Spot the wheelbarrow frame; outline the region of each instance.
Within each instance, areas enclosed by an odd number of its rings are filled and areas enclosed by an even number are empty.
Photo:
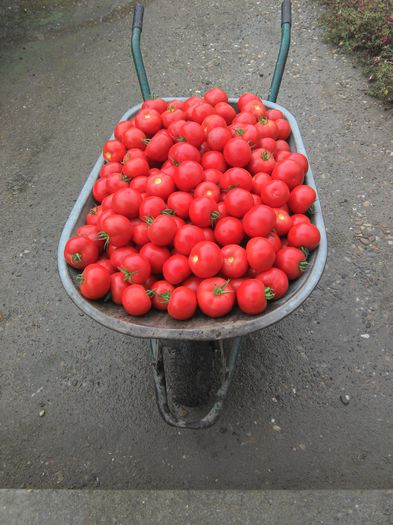
[[[310,256],[308,269],[298,280],[291,284],[288,293],[282,299],[270,303],[267,310],[259,316],[248,316],[236,310],[222,319],[209,319],[201,314],[192,320],[181,322],[170,319],[164,312],[153,312],[141,318],[134,318],[127,315],[120,306],[109,303],[87,301],[80,293],[76,281],[77,271],[67,266],[63,255],[65,244],[69,238],[84,221],[86,214],[94,204],[92,190],[104,161],[101,154],[91,171],[65,225],[60,239],[58,251],[58,267],[61,280],[66,291],[76,305],[86,314],[104,326],[121,333],[136,337],[149,338],[157,402],[160,413],[166,422],[173,426],[196,429],[211,426],[219,417],[235,368],[242,336],[267,327],[283,319],[301,305],[312,292],[322,275],[327,256],[327,238],[320,204],[317,198],[312,221],[318,228],[321,234],[320,246]],[[203,340],[212,341],[215,348],[221,353],[222,363],[222,382],[216,393],[212,407],[206,416],[195,421],[190,421],[174,413],[169,406],[164,361],[163,340],[171,340],[171,345],[176,345],[175,340],[199,341]],[[284,0],[282,7],[282,28],[280,49],[269,93],[269,99],[264,102],[268,109],[280,109],[291,126],[292,132],[290,140],[291,149],[307,155],[295,117],[285,108],[275,103],[280,86],[290,43],[290,0]],[[131,44],[134,61],[143,98],[150,98],[150,88],[147,78],[140,49],[140,41],[143,19],[143,6],[137,4],[135,8]],[[132,107],[121,117],[120,121],[130,119],[139,111],[141,103]],[[310,167],[304,181],[316,190],[315,182]],[[185,97],[168,97],[164,100],[185,100]],[[235,108],[237,99],[230,97],[229,101]]]

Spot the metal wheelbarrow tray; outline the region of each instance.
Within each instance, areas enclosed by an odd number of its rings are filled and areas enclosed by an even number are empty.
[[[269,302],[268,308],[261,315],[251,316],[245,315],[237,307],[225,317],[217,319],[209,318],[200,313],[190,320],[184,321],[177,321],[169,317],[167,313],[153,310],[141,318],[129,316],[120,305],[109,302],[100,301],[90,302],[79,293],[76,277],[80,273],[66,264],[63,254],[65,245],[70,236],[74,235],[78,227],[84,224],[87,213],[96,204],[92,195],[93,186],[104,163],[103,155],[100,155],[78,197],[61,234],[58,251],[58,264],[60,277],[66,291],[76,305],[87,315],[106,327],[130,336],[150,339],[153,359],[153,366],[158,404],[164,418],[170,425],[192,428],[204,428],[214,423],[220,412],[235,366],[240,344],[240,337],[255,331],[263,329],[283,319],[303,303],[315,288],[323,272],[327,256],[327,238],[320,204],[318,198],[315,204],[315,212],[311,219],[321,233],[320,245],[310,256],[308,269],[300,278],[290,284],[287,294],[280,300]],[[173,345],[175,340],[192,341],[212,341],[213,345],[221,350],[224,364],[224,377],[222,385],[217,392],[215,404],[207,416],[201,420],[189,423],[172,413],[168,406],[161,340],[171,340]],[[290,124],[292,131],[289,142],[292,151],[296,151],[307,155],[296,119],[287,109],[275,103],[284,69],[289,46],[290,14],[290,1],[284,0],[282,7],[282,32],[281,45],[268,100],[263,101],[268,109],[280,109]],[[144,100],[149,97],[150,91],[139,47],[140,33],[142,27],[143,7],[137,4],[134,15],[132,42],[132,51]],[[131,119],[141,107],[139,103],[127,111],[120,120]],[[317,190],[311,169],[306,174],[305,183]],[[182,97],[167,97],[166,100],[186,100]],[[229,103],[236,107],[237,98],[230,98]]]

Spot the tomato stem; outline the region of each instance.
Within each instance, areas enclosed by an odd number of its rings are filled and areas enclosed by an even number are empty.
[[[81,273],[80,275],[79,273],[76,277],[77,282],[81,285],[82,284],[83,284],[85,280],[83,274]]]
[[[270,287],[266,287],[265,290],[265,296],[267,300],[271,300],[275,297],[275,293],[273,289]]]
[[[299,264],[299,269],[301,272],[305,272],[307,269],[309,265],[308,261],[301,261]]]
[[[124,268],[120,269],[124,276],[123,278],[125,281],[129,281],[132,285],[133,283],[133,281],[132,276],[139,272],[136,271],[130,272]]]
[[[233,293],[233,290],[225,290],[230,281],[230,279],[229,279],[221,286],[214,285],[214,287],[213,291],[214,295],[219,296],[224,294]]]
[[[82,261],[82,255],[78,252],[76,253],[75,253],[71,256],[72,260],[76,263],[78,263]]]
[[[104,245],[104,249],[106,249],[107,248],[110,241],[110,237],[109,236],[106,232],[102,231],[100,231],[99,233],[98,231],[97,238],[99,240],[103,240],[105,241]]]
[[[310,253],[309,249],[305,248],[307,247],[301,246],[300,249],[302,251],[306,258],[308,258],[308,257]]]
[[[167,209],[162,210],[161,214],[166,215],[168,215],[175,216],[176,214],[174,210],[169,208],[165,208]]]

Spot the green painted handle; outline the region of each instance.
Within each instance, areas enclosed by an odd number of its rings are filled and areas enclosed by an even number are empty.
[[[141,4],[137,3],[134,10],[131,40],[131,47],[133,59],[142,95],[144,100],[151,98],[151,92],[146,72],[140,47],[141,31],[142,33],[144,8]]]
[[[281,39],[279,52],[276,63],[269,91],[268,100],[274,102],[276,102],[285,68],[287,58],[290,46],[291,28],[291,0],[283,0],[281,7]]]

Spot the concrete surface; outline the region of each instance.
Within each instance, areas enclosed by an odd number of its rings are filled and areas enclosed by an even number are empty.
[[[278,490],[256,491],[150,491],[56,490],[0,490],[0,519],[2,523],[22,525],[130,525],[154,524],[167,525],[198,525],[202,524],[227,525],[282,525],[390,525],[393,511],[392,491],[282,491]]]
[[[146,343],[112,333],[80,314],[60,287],[56,265],[56,248],[61,229],[91,167],[120,115],[141,98],[129,55],[130,5],[112,9],[110,0],[77,2],[81,23],[68,24],[69,10],[55,23],[42,20],[42,9],[22,24],[15,38],[5,31],[1,54],[1,243],[0,304],[1,369],[0,486],[11,488],[199,489],[260,489],[389,488],[393,486],[392,358],[392,211],[393,127],[391,112],[364,94],[367,82],[349,60],[322,43],[317,21],[320,11],[314,1],[294,1],[293,45],[279,101],[297,116],[315,173],[329,234],[329,263],[319,287],[301,309],[276,326],[245,339],[239,365],[221,422],[204,432],[179,431],[164,425],[156,409]],[[198,93],[215,84],[236,95],[247,89],[266,96],[276,54],[279,35],[279,1],[150,0],[147,4],[143,37],[146,63],[154,92],[160,95]]]

